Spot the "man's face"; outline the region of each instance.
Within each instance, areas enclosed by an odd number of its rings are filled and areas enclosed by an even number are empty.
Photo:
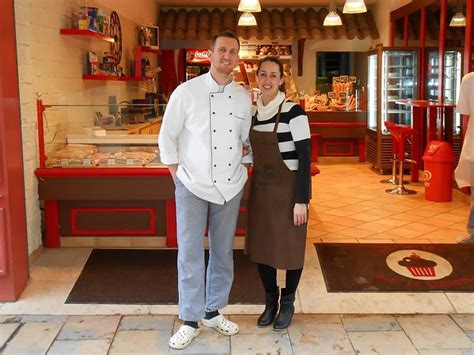
[[[238,51],[239,53],[238,42],[234,38],[224,37],[218,37],[215,43],[213,50],[209,50],[209,56],[211,63],[211,68],[214,68],[217,72],[229,75],[237,64],[239,59]]]

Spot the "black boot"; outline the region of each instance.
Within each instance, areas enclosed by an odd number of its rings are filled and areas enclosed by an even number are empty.
[[[261,327],[265,327],[269,325],[273,322],[274,318],[277,313],[278,309],[279,289],[278,286],[274,292],[266,292],[265,297],[265,309],[258,319],[257,326]]]
[[[295,292],[289,294],[285,294],[286,289],[282,289],[282,296],[280,302],[280,309],[278,314],[275,320],[273,327],[274,330],[283,330],[287,328],[290,324],[295,310],[294,306],[295,296]]]

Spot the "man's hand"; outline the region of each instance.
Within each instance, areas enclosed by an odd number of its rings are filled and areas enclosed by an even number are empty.
[[[251,151],[250,146],[243,146],[242,151],[242,157],[244,157],[248,155]]]
[[[176,176],[178,165],[179,164],[175,164],[173,165],[169,165],[167,166],[172,177],[174,183],[176,180]]]
[[[307,210],[307,204],[295,203],[294,210],[294,222],[295,226],[299,226],[307,222],[307,215],[308,217]]]
[[[460,190],[465,194],[470,195],[471,193],[471,187],[467,186],[463,187]]]

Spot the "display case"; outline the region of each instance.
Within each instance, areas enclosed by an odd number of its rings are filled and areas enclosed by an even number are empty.
[[[174,197],[174,186],[167,167],[160,163],[157,143],[162,117],[156,114],[165,108],[143,103],[123,103],[115,105],[44,105],[41,99],[37,101],[40,166],[35,173],[38,179],[39,197],[44,206],[46,231],[45,245],[49,247],[70,246],[111,247],[177,247]],[[248,186],[246,188],[235,235],[241,236],[245,235]]]
[[[389,172],[391,168],[392,151],[390,135],[384,124],[385,120],[400,124],[412,126],[412,113],[409,107],[397,104],[397,101],[414,99],[418,99],[418,53],[417,49],[397,48],[385,48],[378,46],[375,50],[368,53],[368,87],[367,98],[368,114],[367,137],[367,159],[375,169],[382,173]]]
[[[443,94],[444,103],[449,104],[456,104],[458,99],[460,86],[462,77],[462,50],[446,50],[444,57],[444,96]],[[427,70],[425,86],[426,90],[426,98],[430,101],[438,101],[439,99],[438,93],[439,83],[439,51],[436,49],[429,49],[427,52]],[[461,118],[459,114],[455,113],[453,118],[453,133],[459,136],[461,123]]]

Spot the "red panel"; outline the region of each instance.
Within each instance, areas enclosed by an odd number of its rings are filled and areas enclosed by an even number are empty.
[[[138,168],[107,168],[52,168],[36,169],[35,174],[38,177],[44,178],[53,177],[96,177],[135,176],[171,176],[167,167],[145,168],[140,167]]]
[[[82,36],[91,38],[95,38],[109,42],[113,43],[116,41],[113,37],[95,32],[93,31],[81,29],[60,29],[60,34],[62,35],[77,36]]]
[[[350,127],[354,128],[359,127],[367,127],[367,123],[365,122],[346,122],[348,123],[340,122],[313,122],[309,123],[310,127]]]
[[[174,200],[166,200],[166,229],[167,233],[166,244],[167,247],[174,248],[178,247],[177,238],[176,215],[176,206]]]
[[[16,300],[26,286],[29,272],[28,259],[24,183],[21,131],[21,124],[17,59],[13,0],[3,0],[1,4],[0,37],[0,52],[2,56],[0,63],[0,173],[0,208],[2,212],[2,229],[0,233],[0,244],[4,254],[1,267],[4,275],[0,275],[0,302]],[[8,158],[4,155],[8,152]]]
[[[364,162],[366,161],[365,152],[366,148],[365,137],[363,138],[359,138],[359,162]]]
[[[440,20],[439,43],[439,70],[438,79],[439,83],[438,94],[438,99],[442,104],[444,101],[444,78],[445,66],[444,62],[445,48],[445,40],[446,28],[447,20],[446,22],[447,12],[447,0],[440,0]]]
[[[0,208],[0,276],[6,275],[7,273],[7,258],[5,240],[6,242],[6,222],[5,209],[1,208]]]
[[[49,200],[44,202],[45,206],[45,214],[46,234],[46,238],[45,243],[47,248],[56,248],[60,247],[59,226],[59,219],[58,202],[55,200]]]
[[[156,228],[156,221],[155,210],[152,208],[112,208],[71,208],[70,211],[71,231],[73,235],[94,236],[92,235],[116,236],[123,235],[121,236],[138,235],[154,235]],[[149,217],[149,228],[140,230],[124,230],[120,229],[114,230],[91,230],[79,229],[77,226],[77,216],[81,213],[147,213]]]
[[[353,156],[354,152],[354,146],[352,142],[323,142],[323,150],[324,156]],[[349,146],[349,152],[347,153],[328,153],[326,149],[330,146]]]
[[[473,33],[474,29],[473,24],[474,17],[473,19],[474,13],[474,0],[466,0],[466,24],[465,31],[464,54],[464,75],[472,71],[472,62],[471,58],[472,54]],[[468,126],[463,126],[466,127]]]
[[[419,94],[419,98],[424,101],[425,97],[425,80],[426,75],[425,70],[426,62],[425,64],[426,58],[425,42],[426,32],[426,9],[424,6],[421,10],[420,21],[420,77]]]
[[[404,19],[404,46],[407,47],[408,47],[409,33],[409,25],[408,16],[405,16]]]
[[[390,47],[394,47],[395,29],[395,22],[396,21],[392,20],[390,22],[390,34],[389,45]]]

